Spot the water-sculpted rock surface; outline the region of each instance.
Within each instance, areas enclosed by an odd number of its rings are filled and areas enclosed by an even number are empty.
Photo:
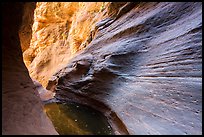
[[[58,12],[49,18],[40,18],[39,22],[34,25],[32,46],[28,48],[29,40],[21,41],[25,38],[30,38],[29,26],[22,26],[19,34],[23,50],[24,60],[31,74],[35,78],[45,87],[49,90],[56,88],[56,98],[84,103],[102,111],[110,121],[114,130],[114,134],[202,134],[202,53],[202,3],[196,2],[179,2],[171,3],[167,2],[159,3],[155,2],[145,3],[140,3],[123,2],[119,3],[101,3],[100,7],[95,9],[92,4],[71,6],[68,8],[75,8],[70,11],[74,11],[82,6],[86,12],[78,11],[73,18],[66,17],[68,11]],[[23,63],[18,36],[18,28],[23,18],[32,14],[24,14],[20,11],[23,7],[22,3],[14,5],[7,3],[3,8],[3,62],[2,71],[3,75],[2,88],[3,109],[2,126],[3,134],[57,134],[50,122],[43,112],[39,95],[35,89],[43,90],[40,85],[34,86]],[[58,7],[67,9],[66,4],[54,3],[50,5],[47,3],[38,3],[37,6],[46,6],[51,8],[42,12],[43,15],[48,13]],[[69,29],[65,28],[67,19],[72,22],[73,28]],[[51,94],[41,94],[42,99],[47,99]],[[88,12],[88,8],[97,10],[92,12]],[[29,19],[26,23],[30,24],[33,20]],[[33,12],[33,8],[31,4],[29,9]],[[79,26],[75,36],[74,30]],[[76,37],[81,34],[85,34],[78,38]],[[20,33],[27,29],[26,33]],[[84,15],[82,20],[80,14]],[[51,75],[58,70],[54,76]],[[47,84],[49,78],[51,78],[50,82]],[[55,21],[60,21],[57,25]],[[58,27],[53,29],[53,25]],[[59,70],[61,66],[66,66]],[[73,16],[72,12],[68,15]],[[85,22],[88,17],[90,20]],[[46,23],[46,19],[51,19],[47,22]],[[97,16],[93,16],[100,12]],[[49,24],[50,20],[53,24]],[[87,33],[80,33],[84,31]]]
[[[202,4],[190,2],[186,3],[164,3],[138,3],[133,6],[127,11],[118,11],[119,18],[114,17],[114,21],[110,21],[109,25],[103,26],[107,23],[100,23],[103,25],[98,30],[94,38],[86,49],[78,53],[65,68],[61,69],[55,76],[59,76],[58,84],[56,87],[56,98],[72,99],[77,96],[84,96],[88,99],[98,100],[110,108],[123,122],[130,134],[202,134],[202,79],[201,75],[202,61]]]

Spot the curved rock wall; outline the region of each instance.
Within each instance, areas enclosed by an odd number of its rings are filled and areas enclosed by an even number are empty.
[[[34,22],[32,30],[32,37],[29,48],[23,52],[24,61],[30,73],[31,77],[37,80],[45,87],[46,87],[48,79],[59,69],[65,66],[73,55],[78,51],[83,49],[89,44],[92,39],[95,25],[103,16],[103,14],[106,14],[105,8],[108,3],[106,2],[38,2],[34,14]]]
[[[59,77],[58,84],[56,88],[56,97],[62,99],[69,99],[69,93],[75,93],[100,101],[112,109],[124,123],[127,129],[130,134],[202,134],[202,53],[202,2],[164,2],[160,3],[154,2],[145,3],[132,3],[122,4],[118,10],[111,19],[107,18],[98,23],[100,25],[94,38],[86,49],[75,54],[75,55],[68,65],[54,75]]]
[[[19,31],[19,36],[21,44],[20,43],[21,47],[21,48],[23,52],[26,50],[30,47],[30,43],[32,36],[32,28],[34,20],[34,11],[36,7],[36,3],[34,2],[30,2],[32,3],[25,3],[23,8],[24,12],[23,10],[22,22],[22,26],[21,24]]]
[[[22,21],[22,17],[26,14],[22,12],[25,5],[29,7],[33,7],[33,4],[29,5],[30,4],[20,3],[1,3],[2,17],[2,31],[3,36],[2,41],[2,74],[2,135],[15,134],[21,135],[30,134],[38,134],[36,135],[45,134],[59,134],[55,130],[51,122],[43,111],[43,106],[38,93],[35,89],[35,87],[30,77],[29,76],[28,71],[23,62],[22,54],[19,37],[18,36],[18,31]],[[33,12],[32,9],[25,10],[28,14]],[[30,20],[28,17],[28,21]]]

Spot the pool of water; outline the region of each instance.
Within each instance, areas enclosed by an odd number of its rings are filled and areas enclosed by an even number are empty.
[[[107,119],[103,114],[96,110],[81,104],[73,103],[48,103],[50,104],[45,104],[44,109],[46,113],[52,122],[57,132],[61,135],[113,135],[113,132],[111,127],[107,120]]]

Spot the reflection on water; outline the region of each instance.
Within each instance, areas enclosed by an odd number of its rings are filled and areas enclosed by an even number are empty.
[[[113,133],[111,128],[105,116],[104,116],[99,112],[89,107],[80,104],[72,103],[49,103],[44,106],[44,109],[54,125],[57,132],[61,135],[112,135]]]

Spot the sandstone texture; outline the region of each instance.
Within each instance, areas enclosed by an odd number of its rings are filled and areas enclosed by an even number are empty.
[[[202,134],[202,38],[202,2],[196,2],[95,2],[38,2],[35,9],[33,3],[27,4],[23,3],[13,4],[7,3],[3,5],[3,43],[2,90],[3,108],[2,127],[2,134],[57,134],[50,121],[42,110],[42,104],[41,100],[45,101],[53,97],[54,93],[57,99],[65,101],[74,101],[88,105],[103,112],[109,119],[116,135],[117,134],[156,135],[160,134],[165,135],[169,134],[178,135]],[[29,30],[33,21],[32,31]],[[34,17],[33,20],[29,17]],[[20,28],[21,20],[22,24]]]
[[[117,114],[126,127],[129,134],[164,134],[162,135],[171,134],[202,134],[202,53],[202,2],[164,2],[160,3],[154,2],[145,3],[141,2],[139,3],[119,3],[118,10],[111,12],[103,19],[96,24],[99,26],[93,39],[85,49],[75,53],[73,57],[66,66],[59,71],[54,76],[59,78],[56,88],[56,98],[68,100],[70,99],[74,100],[73,95],[82,96],[88,100],[97,100],[104,104]],[[110,4],[107,9],[118,5]]]
[[[34,11],[36,7],[36,3],[34,2],[30,2],[32,3],[25,3],[23,7],[23,16],[20,18],[22,18],[22,22],[20,28],[18,32],[19,32],[19,35],[21,48],[23,52],[29,48],[30,47],[30,43],[32,36],[32,28],[34,20]]]
[[[35,89],[38,91],[41,101],[45,102],[51,100],[49,99],[53,99],[55,94],[55,93],[49,90],[47,90],[37,81],[33,79],[32,79],[34,86],[35,84]]]
[[[2,13],[2,37],[3,35],[2,42],[2,102],[2,135],[35,135],[52,134],[54,135],[59,134],[55,130],[51,122],[43,111],[43,106],[38,93],[29,75],[28,71],[23,62],[22,53],[21,49],[19,36],[18,32],[20,29],[21,22],[23,22],[22,18],[25,14],[29,15],[33,12],[30,8],[23,10],[24,6],[33,7],[32,2],[31,5],[23,3],[2,3],[1,7]],[[28,24],[31,19],[28,18]],[[29,38],[29,36],[25,36],[25,38]],[[26,39],[24,44],[26,44],[27,40]],[[25,23],[24,25],[29,28]],[[25,10],[28,13],[24,13]]]
[[[23,53],[23,58],[26,65],[29,71],[31,77],[35,79],[41,83],[45,88],[47,85],[48,79],[56,72],[61,68],[64,67],[77,51],[84,49],[90,42],[94,36],[94,32],[96,22],[100,20],[106,12],[104,10],[107,4],[110,4],[106,2],[39,2],[36,4],[36,8],[34,12],[34,21],[32,29],[32,38],[30,42],[30,46]]]

